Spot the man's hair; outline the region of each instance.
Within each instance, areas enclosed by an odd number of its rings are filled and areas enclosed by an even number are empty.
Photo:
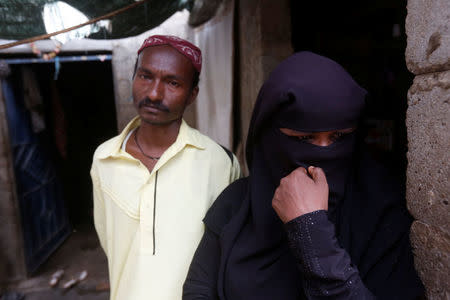
[[[198,86],[199,82],[200,77],[199,79],[200,73],[195,69],[194,68],[193,80],[192,85],[192,89]]]
[[[193,89],[197,87],[199,83],[200,78],[200,74],[194,67],[194,71],[192,84],[191,88]],[[133,80],[136,74],[138,65],[139,55],[138,56],[136,59],[133,74],[132,78]]]
[[[138,55],[136,59],[133,73],[132,79],[134,79],[136,74],[138,65],[139,55]]]

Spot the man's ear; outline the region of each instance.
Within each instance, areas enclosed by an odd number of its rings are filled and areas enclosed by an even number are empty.
[[[188,105],[192,104],[195,100],[197,97],[199,91],[199,87],[197,86],[195,87],[191,90],[191,93],[188,99],[187,104]]]

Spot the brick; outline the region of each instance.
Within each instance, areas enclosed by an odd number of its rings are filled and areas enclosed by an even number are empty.
[[[407,8],[408,12],[406,20],[407,47],[406,50],[406,61],[408,69],[415,74],[421,74],[439,71],[450,70],[450,1],[446,0],[408,0]]]
[[[450,181],[450,150],[450,71],[417,76],[408,93],[408,106],[406,123],[408,132],[408,144],[407,193],[408,207],[415,218],[448,232],[450,231]]]
[[[411,242],[415,256],[415,263],[416,269],[426,288],[427,299],[431,300],[438,299],[449,299],[450,295],[450,283],[449,279],[450,261],[450,235],[440,229],[422,222],[418,221],[413,223],[411,230]]]

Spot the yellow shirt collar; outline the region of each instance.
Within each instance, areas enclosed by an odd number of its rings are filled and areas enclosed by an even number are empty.
[[[201,150],[205,149],[205,146],[198,131],[192,128],[182,119],[180,127],[179,133],[176,140],[166,151],[173,152],[174,149],[177,152],[183,148],[188,145],[192,146]],[[119,135],[114,138],[112,142],[99,153],[98,154],[98,158],[103,159],[119,155],[121,147],[128,133],[133,129],[139,126],[141,122],[139,116],[137,116],[131,120]]]

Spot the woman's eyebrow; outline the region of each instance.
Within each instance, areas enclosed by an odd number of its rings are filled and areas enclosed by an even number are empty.
[[[351,132],[355,130],[357,128],[355,127],[351,127],[353,128],[349,128],[338,130],[336,131],[341,132],[345,132],[343,133],[347,132]]]

